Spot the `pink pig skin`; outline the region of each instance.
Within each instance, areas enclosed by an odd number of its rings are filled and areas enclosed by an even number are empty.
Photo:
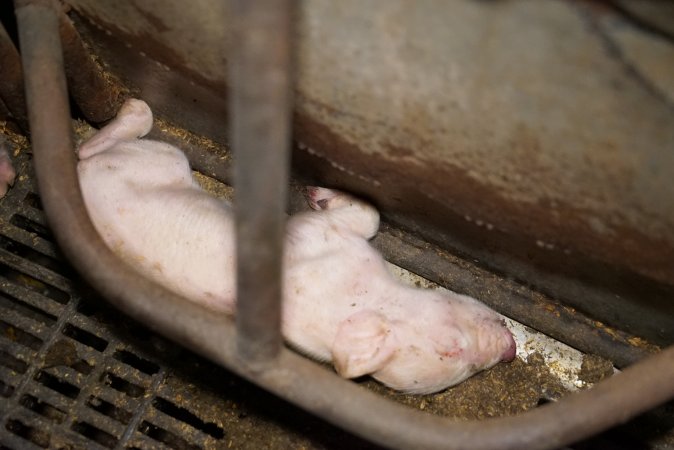
[[[287,223],[284,266],[283,333],[289,344],[317,360],[333,362],[339,375],[350,378],[368,374],[394,389],[412,393],[432,393],[460,382],[478,371],[515,357],[515,342],[497,314],[472,298],[448,292],[417,289],[403,285],[390,274],[381,256],[366,242],[378,232],[379,214],[372,206],[339,191],[310,187],[306,196],[313,210],[294,215]],[[144,275],[189,298],[216,310],[235,313],[235,243],[231,206],[200,189],[192,178],[187,160],[179,149],[164,143],[141,139],[152,127],[152,113],[144,102],[130,98],[123,106],[116,119],[79,147],[78,171],[86,205],[95,226],[109,247]]]
[[[0,138],[0,198],[4,197],[8,191],[9,187],[13,185],[16,177],[16,172],[11,161],[9,153],[9,146],[1,136]]]

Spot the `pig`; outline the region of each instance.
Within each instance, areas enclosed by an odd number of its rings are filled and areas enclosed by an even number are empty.
[[[192,175],[185,154],[174,146],[159,141],[137,139],[148,133],[152,126],[152,114],[146,103],[136,99],[129,99],[122,106],[115,119],[79,146],[77,171],[85,205],[94,226],[109,248],[140,273],[171,290],[213,309],[230,314],[234,312],[235,287],[234,226],[230,204],[209,195],[198,186]]]
[[[454,385],[481,370],[514,358],[516,349],[512,335],[496,313],[472,298],[447,291],[420,289],[404,285],[390,273],[383,258],[368,242],[378,231],[379,214],[373,206],[341,191],[308,186],[306,196],[310,209],[290,217],[286,226],[283,275],[282,332],[290,346],[316,360],[332,363],[342,377],[353,378],[369,375],[395,390],[417,394],[433,393]],[[141,138],[152,128],[152,111],[142,100],[130,99],[123,105],[116,118],[79,147],[78,175],[86,207],[95,227],[110,248],[140,273],[189,299],[217,311],[235,315],[235,245],[233,212],[229,204],[206,193],[193,180],[186,156],[173,145]]]
[[[9,187],[13,185],[16,177],[16,172],[11,161],[9,153],[10,149],[6,141],[0,136],[0,198],[3,198],[7,194]]]

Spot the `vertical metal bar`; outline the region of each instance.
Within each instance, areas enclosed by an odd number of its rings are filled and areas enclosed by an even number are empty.
[[[232,32],[230,44],[230,128],[234,153],[234,183],[236,192],[237,268],[237,324],[238,350],[241,357],[252,365],[264,364],[276,357],[281,345],[280,318],[281,313],[283,241],[289,165],[290,115],[291,109],[290,44],[291,0],[230,0]]]
[[[122,87],[117,85],[104,75],[102,69],[92,57],[70,19],[63,11],[58,11],[59,25],[67,80],[70,88],[70,93],[86,119],[95,123],[101,123],[114,117],[124,100],[124,93]]]
[[[73,142],[70,132],[70,110],[67,102],[40,101],[44,99],[67,98],[67,88],[66,79],[62,69],[64,64],[59,36],[59,22],[55,11],[57,6],[54,0],[15,0],[16,14],[19,25],[19,40],[24,73],[36,74],[47,73],[52,76],[25,76],[26,102],[28,106],[28,115],[31,131],[39,129],[40,133],[33,133],[31,139],[33,147],[50,148],[55,152],[59,151],[55,147],[61,148],[64,154],[72,155]],[[74,163],[70,166],[71,174],[75,176]],[[32,26],[20,26],[29,21]],[[42,178],[38,172],[38,185]]]
[[[22,129],[27,133],[29,131],[28,126],[28,121],[24,95],[22,67],[19,54],[4,26],[0,23],[0,97],[9,111]]]

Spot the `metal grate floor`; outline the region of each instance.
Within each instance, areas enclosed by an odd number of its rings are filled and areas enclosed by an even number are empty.
[[[117,448],[123,449],[278,448],[327,448],[344,445],[353,448],[372,448],[369,444],[338,430],[244,381],[153,333],[110,307],[79,279],[58,254],[47,226],[35,189],[29,155],[24,151],[14,155],[18,175],[17,182],[0,204],[0,449],[94,449]]]

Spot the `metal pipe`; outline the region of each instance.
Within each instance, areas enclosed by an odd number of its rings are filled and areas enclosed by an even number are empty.
[[[283,243],[290,154],[290,18],[291,0],[231,0],[229,4],[231,13],[232,35],[229,51],[230,89],[230,126],[234,159],[234,175],[237,245],[237,336],[240,355],[255,364],[266,365],[279,353],[282,340],[280,328],[282,284]]]
[[[28,110],[32,129],[34,160],[40,194],[53,231],[64,253],[89,282],[103,292],[114,305],[133,317],[187,347],[278,395],[351,432],[388,447],[430,449],[552,449],[579,440],[624,421],[674,396],[674,346],[648,358],[590,389],[517,416],[465,422],[429,415],[390,401],[340,378],[330,371],[283,348],[274,362],[264,370],[251,366],[238,355],[233,321],[186,300],[139,276],[117,258],[105,245],[94,229],[86,213],[78,183],[70,133],[70,120],[55,8],[51,0],[16,0],[22,56],[25,68]]]

